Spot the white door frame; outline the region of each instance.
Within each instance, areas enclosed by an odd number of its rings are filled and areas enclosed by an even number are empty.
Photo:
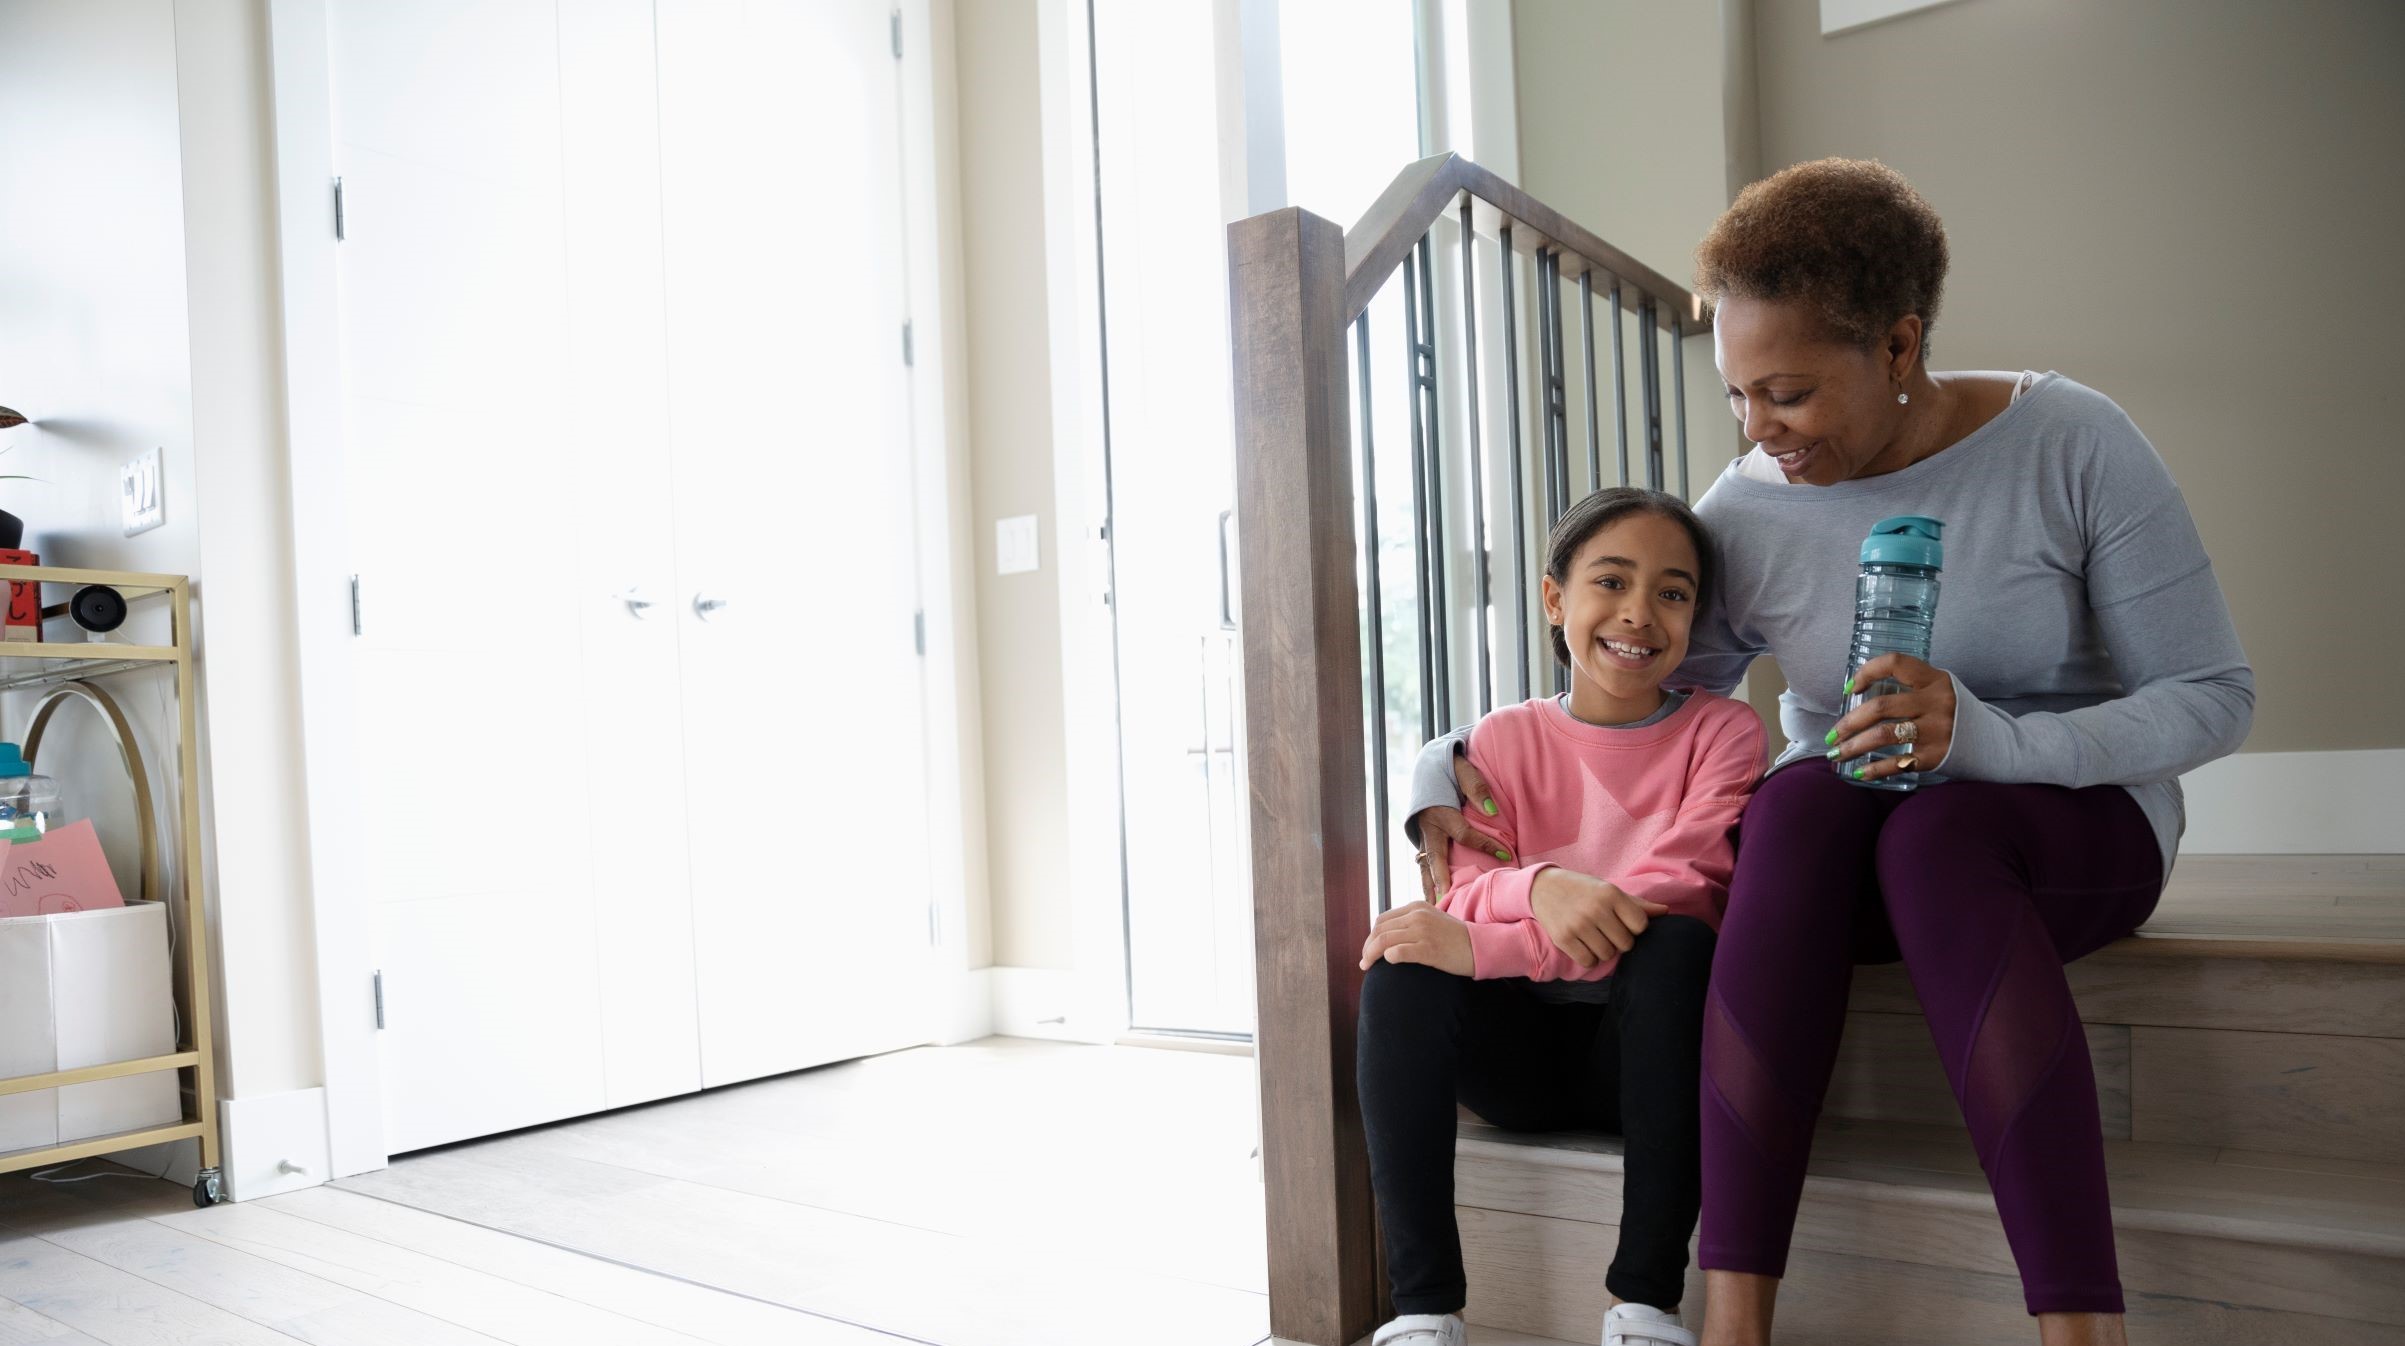
[[[1108,548],[1101,532],[1108,517],[1103,399],[1093,91],[1087,0],[1046,0],[1038,14],[1039,84],[1054,479],[1064,741],[1065,814],[1073,967],[1064,1036],[1089,1042],[1112,1042],[1127,1031],[1129,968],[1125,914],[1119,746],[1116,718],[1095,713],[1095,708],[1118,706]]]
[[[386,1165],[380,1054],[375,1028],[373,914],[363,900],[352,816],[359,765],[353,740],[349,567],[341,417],[340,309],[333,204],[334,154],[328,0],[268,0],[286,417],[290,456],[293,559],[315,952],[332,1178]],[[895,0],[901,23],[907,289],[912,299],[914,334],[910,432],[919,488],[917,541],[927,637],[922,686],[928,755],[927,843],[939,912],[932,1008],[953,1005],[967,996],[967,839],[983,822],[968,816],[958,743],[975,731],[974,689],[959,676],[961,641],[975,621],[960,605],[955,562],[967,546],[969,521],[950,498],[947,447],[955,431],[944,390],[958,259],[939,244],[938,204],[952,190],[939,176],[935,45],[928,0]],[[835,779],[843,764],[825,763],[825,776]],[[941,1031],[931,1008],[928,1038]]]

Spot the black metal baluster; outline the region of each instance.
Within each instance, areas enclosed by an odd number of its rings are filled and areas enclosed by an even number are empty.
[[[1601,487],[1601,472],[1592,278],[1592,265],[1581,271],[1579,282],[1581,307],[1582,361],[1586,414],[1587,463],[1589,469],[1588,486],[1590,492]]]
[[[1381,592],[1371,382],[1369,321],[1366,311],[1355,322],[1359,387],[1360,491],[1364,504],[1365,573],[1368,638],[1370,797],[1373,830],[1371,848],[1375,869],[1374,904],[1381,914],[1391,907],[1390,844],[1388,837],[1387,714],[1383,643],[1384,631]]]
[[[1510,503],[1516,568],[1513,588],[1515,607],[1505,627],[1512,633],[1517,659],[1519,699],[1526,700],[1531,694],[1532,687],[1527,635],[1528,611],[1525,588],[1529,567],[1521,424],[1522,398],[1517,359],[1517,335],[1514,297],[1516,261],[1508,223],[1499,230],[1499,258],[1507,397]]]
[[[1554,492],[1550,469],[1552,432],[1548,386],[1551,360],[1546,341],[1546,315],[1545,283],[1548,251],[1541,243],[1531,253],[1531,281],[1532,320],[1538,345],[1536,354],[1539,391],[1539,510],[1549,515]]]
[[[1484,497],[1485,460],[1481,443],[1480,402],[1480,370],[1477,354],[1478,313],[1474,277],[1474,225],[1472,199],[1465,195],[1459,211],[1462,240],[1463,322],[1464,326],[1466,418],[1471,477],[1471,506],[1473,537],[1474,605],[1478,705],[1481,716],[1492,710],[1492,663],[1489,629],[1492,618],[1492,598]]]
[[[1625,315],[1622,306],[1621,281],[1615,276],[1609,295],[1608,309],[1611,316],[1611,348],[1614,367],[1615,417],[1615,430],[1619,462],[1619,484],[1627,485],[1632,483],[1626,400],[1626,380],[1624,342]]]
[[[1416,248],[1420,278],[1418,335],[1414,350],[1416,410],[1424,426],[1429,504],[1428,530],[1422,544],[1428,553],[1433,605],[1429,610],[1435,661],[1433,693],[1437,723],[1449,730],[1453,723],[1450,693],[1451,656],[1449,630],[1450,590],[1447,581],[1446,561],[1449,541],[1445,511],[1446,477],[1442,448],[1434,300],[1435,276],[1432,263],[1432,230],[1423,234]]]
[[[1414,555],[1418,602],[1418,634],[1423,742],[1438,735],[1435,700],[1436,658],[1432,617],[1434,601],[1429,549],[1428,448],[1416,390],[1419,340],[1418,268],[1416,256],[1407,252],[1401,267],[1404,291],[1406,386],[1409,397],[1413,479]]]
[[[1680,498],[1692,501],[1689,476],[1687,429],[1687,407],[1684,391],[1684,331],[1682,315],[1674,315],[1671,363],[1673,372],[1674,406],[1678,476]]]
[[[1663,443],[1661,417],[1659,326],[1655,302],[1650,295],[1641,301],[1639,309],[1640,327],[1639,333],[1643,407],[1646,429],[1647,463],[1647,485],[1654,490],[1662,490],[1664,483]]]
[[[1559,276],[1561,251],[1553,249],[1543,252],[1539,276],[1541,345],[1544,356],[1543,392],[1546,406],[1546,434],[1547,530],[1568,507],[1570,491],[1566,399],[1566,361]]]
[[[1568,505],[1568,432],[1566,416],[1566,389],[1559,278],[1560,250],[1547,249],[1539,251],[1536,282],[1539,290],[1538,321],[1541,358],[1541,391],[1545,415],[1544,470],[1546,489],[1546,525],[1548,534]],[[1567,690],[1567,669],[1556,661],[1547,661],[1555,694]]]

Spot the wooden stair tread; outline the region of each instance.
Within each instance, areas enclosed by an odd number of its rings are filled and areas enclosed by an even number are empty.
[[[2155,913],[2136,935],[2100,951],[2107,956],[2139,956],[2304,958],[2405,965],[2405,855],[2181,856]]]
[[[2405,1165],[2323,1159],[2157,1142],[2107,1141],[2107,1168],[2118,1226],[2405,1258]],[[1890,1200],[1988,1207],[1991,1198],[1966,1132],[1939,1126],[1830,1118],[1817,1134],[1805,1201],[1815,1186],[1863,1183]],[[1619,1138],[1598,1132],[1516,1133],[1465,1118],[1457,1131],[1464,1152],[1510,1157],[1526,1163],[1618,1171],[1622,1149]]]

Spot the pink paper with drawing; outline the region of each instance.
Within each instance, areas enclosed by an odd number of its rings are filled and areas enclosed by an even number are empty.
[[[91,822],[83,820],[53,829],[39,841],[0,845],[0,917],[43,915],[125,905]]]

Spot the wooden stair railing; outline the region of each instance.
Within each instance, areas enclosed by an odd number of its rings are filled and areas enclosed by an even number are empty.
[[[1674,451],[1680,493],[1687,487],[1683,342],[1709,331],[1709,315],[1693,295],[1476,164],[1448,154],[1410,164],[1352,231],[1293,207],[1229,226],[1242,618],[1240,628],[1256,935],[1257,1024],[1272,1335],[1313,1346],[1348,1346],[1387,1315],[1354,1074],[1359,951],[1388,890],[1383,748],[1384,682],[1364,687],[1364,645],[1374,668],[1384,639],[1364,639],[1353,423],[1348,411],[1347,327],[1353,327],[1366,373],[1370,301],[1398,271],[1405,276],[1411,366],[1432,403],[1438,365],[1449,357],[1436,329],[1431,239],[1438,220],[1458,210],[1462,239],[1464,393],[1487,393],[1473,342],[1500,339],[1510,487],[1503,506],[1511,526],[1515,595],[1529,583],[1528,536],[1567,508],[1572,484],[1567,388],[1575,368],[1562,332],[1572,285],[1581,309],[1588,484],[1602,481],[1603,435],[1593,311],[1598,292],[1609,304],[1614,411],[1621,411],[1628,381],[1621,313],[1637,318],[1644,478],[1663,487]],[[1424,723],[1450,723],[1445,688],[1454,661],[1442,615],[1471,587],[1480,704],[1504,671],[1485,646],[1491,600],[1484,502],[1472,501],[1471,585],[1447,579],[1441,443],[1414,387],[1415,484],[1434,523],[1414,539],[1432,619],[1420,623]],[[1472,234],[1495,238],[1504,322],[1481,338]],[[1493,623],[1519,648],[1517,689],[1532,694],[1524,598]],[[1486,474],[1474,411],[1466,446],[1474,491]],[[1534,380],[1524,387],[1519,360],[1523,324],[1534,327]],[[1622,481],[1631,477],[1626,413],[1613,416]],[[1670,336],[1671,417],[1666,418],[1659,336]],[[1518,307],[1524,248],[1534,273],[1532,311]],[[1531,410],[1541,429],[1524,452],[1520,427]]]

